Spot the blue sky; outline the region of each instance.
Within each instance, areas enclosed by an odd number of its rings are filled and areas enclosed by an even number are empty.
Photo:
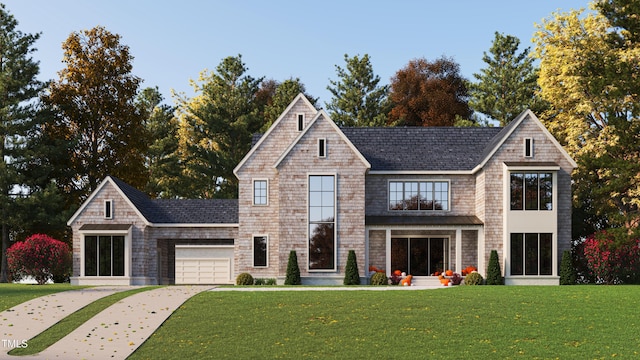
[[[101,25],[122,36],[121,42],[129,46],[134,59],[133,74],[144,79],[143,87],[158,86],[168,104],[173,104],[171,89],[193,97],[190,79],[196,80],[203,69],[214,70],[224,57],[241,54],[251,76],[282,80],[299,77],[312,96],[319,97],[321,107],[330,100],[329,79],[336,80],[335,64],[344,67],[344,54],[355,55],[369,54],[374,71],[384,84],[412,59],[423,57],[431,61],[443,55],[453,58],[461,66],[461,75],[470,79],[484,67],[483,52],[488,52],[496,31],[518,37],[524,47],[532,46],[531,41],[535,26],[554,12],[588,7],[588,0],[537,0],[377,1],[280,1],[110,0],[106,1],[68,0],[5,0],[6,9],[19,21],[19,30],[25,33],[42,32],[34,58],[40,62],[41,80],[58,79],[57,72],[63,68],[61,43],[73,32]]]

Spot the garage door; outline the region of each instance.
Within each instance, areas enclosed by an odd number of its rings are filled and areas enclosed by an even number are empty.
[[[175,276],[175,284],[228,284],[233,283],[231,276],[232,270],[233,247],[210,246],[176,245]]]

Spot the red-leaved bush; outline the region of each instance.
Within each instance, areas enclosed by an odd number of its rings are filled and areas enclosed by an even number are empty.
[[[618,240],[614,234],[604,231],[591,235],[585,240],[583,249],[588,268],[599,283],[614,284],[633,282],[637,281],[637,277],[640,272],[640,239],[628,239]]]
[[[20,242],[13,244],[7,251],[8,269],[15,282],[27,276],[31,276],[36,280],[38,284],[45,284],[46,282],[55,278],[62,278],[69,274],[71,266],[71,252],[68,245],[47,235],[41,234],[35,234]]]

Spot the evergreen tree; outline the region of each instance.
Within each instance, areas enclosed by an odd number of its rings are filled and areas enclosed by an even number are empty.
[[[24,34],[17,29],[18,22],[11,14],[6,11],[4,5],[0,3],[0,222],[2,242],[2,249],[0,264],[0,282],[7,282],[7,264],[6,251],[10,243],[10,232],[19,225],[17,214],[21,213],[15,199],[20,198],[25,182],[24,174],[25,164],[29,149],[30,133],[35,125],[35,106],[34,101],[43,87],[42,83],[36,79],[39,69],[38,63],[32,59],[31,54],[36,50],[33,46],[35,42],[39,38],[40,34]]]
[[[562,255],[560,271],[560,285],[571,285],[576,284],[577,279],[576,272],[573,265],[572,260],[571,252],[569,250],[565,250]]]
[[[503,281],[497,250],[492,250],[491,252],[487,270],[486,285],[503,285]]]
[[[357,55],[351,58],[345,53],[346,70],[339,66],[335,66],[339,81],[330,80],[330,85],[326,88],[334,95],[329,103],[325,103],[331,119],[340,126],[384,126],[387,121],[387,114],[390,108],[387,97],[389,89],[388,85],[379,86],[380,77],[374,74],[369,55],[365,54],[360,59]]]
[[[300,285],[301,283],[300,272],[297,259],[297,255],[295,250],[291,250],[289,256],[288,261],[285,281],[285,285]]]
[[[345,271],[345,275],[343,283],[345,285],[360,285],[360,278],[357,264],[356,255],[354,250],[349,250],[347,262]]]
[[[272,82],[276,85],[272,96],[265,104],[263,113],[264,123],[260,131],[262,133],[266,132],[298,94],[303,93],[308,100],[315,106],[317,99],[306,93],[306,89],[303,83],[302,84],[298,78],[286,80],[282,83]]]
[[[469,93],[470,97],[469,104],[472,109],[499,121],[500,126],[505,126],[520,113],[528,108],[532,109],[536,113],[541,113],[544,108],[544,102],[535,94],[538,90],[537,81],[537,70],[533,64],[534,59],[528,55],[530,50],[528,47],[518,54],[520,40],[516,37],[496,32],[490,51],[490,55],[485,52],[482,60],[487,64],[486,68],[480,70],[480,74],[474,73],[473,75],[478,82],[469,84]]]

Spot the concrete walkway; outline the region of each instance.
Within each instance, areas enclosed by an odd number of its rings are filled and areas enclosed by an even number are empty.
[[[22,342],[33,338],[65,317],[99,299],[117,292],[131,289],[133,287],[123,286],[117,287],[100,287],[66,291],[40,297],[17,305],[0,313],[0,355],[1,359],[7,358],[7,352],[17,346],[24,346]]]

